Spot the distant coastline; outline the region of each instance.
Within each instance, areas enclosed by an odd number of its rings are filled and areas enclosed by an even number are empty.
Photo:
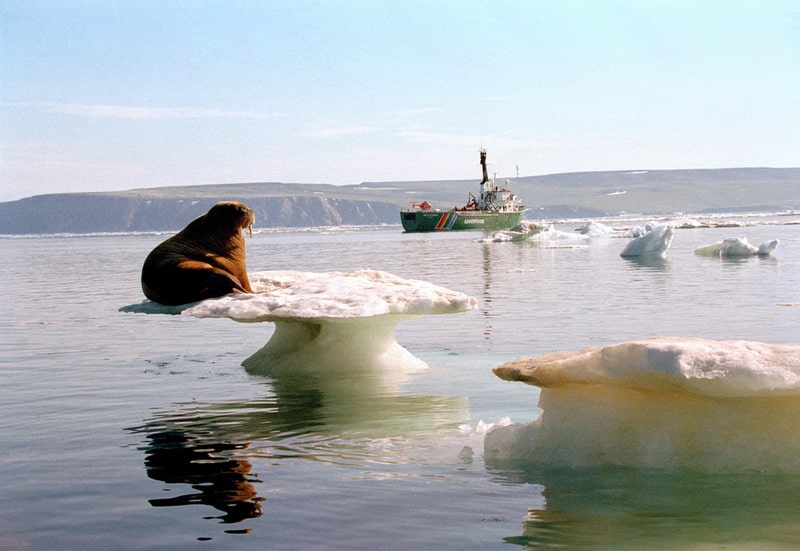
[[[413,202],[429,201],[436,208],[446,209],[462,204],[475,185],[475,180],[447,181],[393,182],[369,182],[348,186],[315,184],[255,183],[134,189],[128,191],[39,195],[18,200],[0,203],[0,234],[20,235],[25,234],[140,232],[175,231],[220,200],[240,200],[256,211],[256,228],[298,228],[320,226],[399,224],[399,210]],[[736,168],[732,169],[648,170],[570,173],[508,179],[508,186],[521,197],[529,209],[525,217],[531,220],[614,216],[629,213],[658,216],[676,213],[692,214],[730,212],[777,212],[800,209],[800,168]]]

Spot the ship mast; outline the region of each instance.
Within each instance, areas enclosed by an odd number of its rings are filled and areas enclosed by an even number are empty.
[[[487,166],[486,161],[487,151],[484,149],[480,149],[480,162],[482,167],[482,171],[483,179],[481,183],[483,185],[487,184],[489,181]]]
[[[486,159],[487,153],[485,149],[480,149],[480,161],[482,168],[482,172],[483,178],[481,184],[481,188],[480,199],[477,204],[478,210],[488,210],[491,208],[490,201],[490,188],[491,181],[489,180]]]
[[[489,210],[492,208],[491,189],[492,182],[489,178],[489,170],[486,166],[486,150],[481,147],[481,167],[483,170],[483,179],[481,182],[481,197],[478,203],[478,210]]]

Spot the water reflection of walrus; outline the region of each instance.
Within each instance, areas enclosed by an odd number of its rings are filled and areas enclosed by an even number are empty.
[[[178,305],[233,293],[252,293],[245,262],[245,241],[243,229],[248,228],[252,237],[252,227],[255,218],[252,210],[240,202],[222,202],[216,204],[205,214],[193,220],[182,231],[158,245],[147,257],[143,266],[141,278],[142,288],[146,297],[161,304]]]

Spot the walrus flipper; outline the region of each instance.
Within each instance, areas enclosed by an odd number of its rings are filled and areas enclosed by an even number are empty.
[[[192,275],[190,279],[197,278],[196,284],[198,285],[197,294],[200,298],[195,300],[200,300],[218,297],[233,293],[248,293],[241,281],[232,274],[217,268],[213,268],[210,270],[204,270]]]
[[[194,261],[185,261],[180,263],[171,270],[162,270],[161,277],[154,281],[142,281],[144,294],[151,300],[166,305],[180,305],[218,297],[237,292],[248,292],[237,278],[228,272],[205,263]]]

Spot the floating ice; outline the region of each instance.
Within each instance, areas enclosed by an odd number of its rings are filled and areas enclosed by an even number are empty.
[[[532,236],[529,240],[545,247],[567,247],[584,246],[592,237],[576,233],[557,230],[550,224],[542,231]]]
[[[626,232],[627,236],[635,238],[643,236],[651,232],[662,224],[652,221],[646,223],[642,226],[636,226],[631,228]]]
[[[528,239],[547,230],[550,226],[545,226],[532,222],[526,221],[522,221],[509,230],[494,233],[478,241],[485,243],[496,242],[523,241]]]
[[[475,298],[420,280],[404,279],[386,272],[371,270],[359,270],[350,272],[332,272],[322,273],[287,271],[257,272],[250,274],[251,284],[256,294],[234,294],[216,299],[204,301],[184,311],[184,314],[199,317],[225,317],[242,322],[278,321],[285,319],[340,319],[386,315],[400,315],[410,317],[461,312],[475,308]]]
[[[752,245],[743,237],[732,237],[710,245],[695,249],[695,255],[724,258],[737,257],[768,256],[776,250],[779,244],[779,239],[764,242],[758,247]]]
[[[710,472],[762,471],[800,473],[800,346],[741,341],[722,341],[662,337],[573,352],[558,352],[534,358],[519,358],[493,370],[501,378],[542,387],[539,402],[542,413],[534,423],[493,428],[485,439],[485,457],[560,466],[616,465],[634,467],[681,468]]]
[[[761,243],[756,253],[757,256],[768,256],[772,254],[777,248],[780,242],[777,238],[773,240]]]
[[[683,229],[692,229],[699,228],[703,227],[707,225],[695,219],[681,219],[675,223],[675,227]]]
[[[674,232],[673,228],[668,225],[660,225],[653,228],[645,234],[630,241],[623,250],[621,254],[622,257],[657,257],[664,258],[671,244]]]
[[[591,237],[600,237],[609,235],[614,233],[613,229],[599,222],[589,221],[579,230],[579,234]]]
[[[180,307],[166,307],[150,302],[124,307],[122,311],[152,313],[179,313],[196,317],[229,318],[239,322],[275,322],[275,331],[265,346],[244,362],[246,369],[273,375],[288,371],[371,371],[383,368],[394,368],[394,372],[407,372],[427,368],[426,364],[397,343],[394,334],[395,327],[401,321],[429,315],[464,312],[474,308],[477,302],[474,298],[424,281],[404,279],[385,272],[370,270],[349,272],[312,273],[292,271],[259,272],[248,274],[255,294],[233,294]],[[379,378],[378,382],[382,384],[387,380]]]
[[[474,435],[479,435],[484,436],[495,427],[500,426],[504,427],[512,424],[510,417],[506,416],[496,423],[487,423],[481,419],[474,427],[469,424],[463,424],[458,427],[460,433],[465,436]]]

